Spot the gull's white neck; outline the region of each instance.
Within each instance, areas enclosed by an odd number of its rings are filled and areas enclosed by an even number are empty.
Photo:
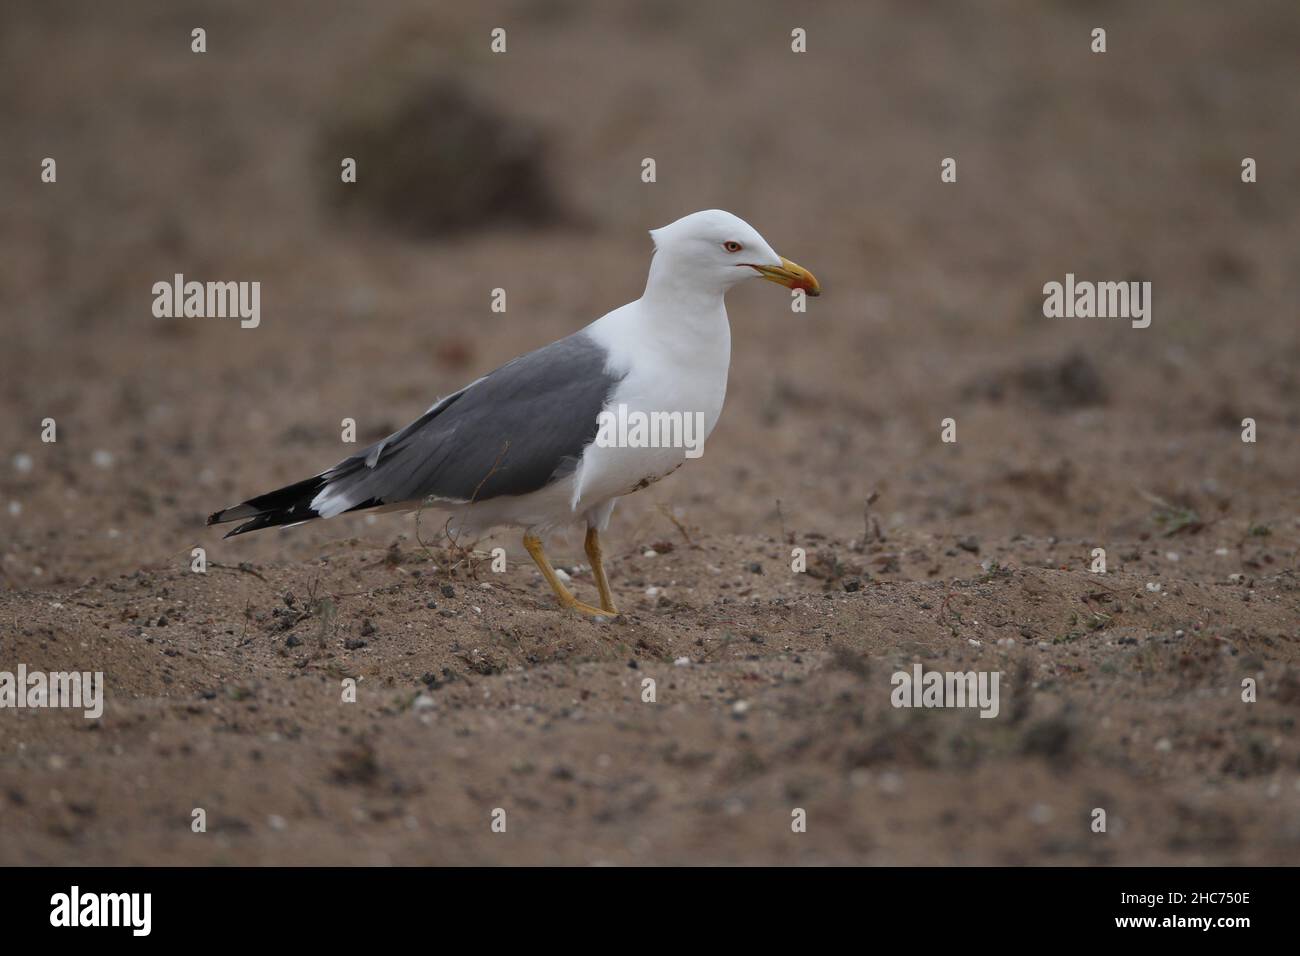
[[[689,265],[677,262],[659,252],[652,258],[645,290],[640,301],[650,309],[665,315],[676,314],[684,318],[706,321],[720,316],[725,323],[724,295],[726,288],[704,281],[692,272]]]
[[[664,255],[656,255],[652,261],[645,291],[641,298],[611,312],[588,327],[588,331],[609,350],[611,367],[620,370],[630,367],[638,355],[655,354],[662,361],[683,370],[690,369],[724,388],[730,361],[730,329],[724,302],[724,290],[692,279],[688,269],[673,268]]]

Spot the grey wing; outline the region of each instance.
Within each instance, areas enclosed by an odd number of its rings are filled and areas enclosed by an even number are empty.
[[[597,434],[598,416],[621,377],[606,370],[607,352],[583,331],[509,362],[466,388],[439,401],[415,422],[325,472],[311,508],[323,517],[367,507],[433,498],[451,502],[482,501],[502,495],[520,495],[532,492],[573,471],[584,449]]]

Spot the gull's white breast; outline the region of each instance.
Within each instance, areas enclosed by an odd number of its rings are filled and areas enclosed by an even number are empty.
[[[605,409],[616,414],[680,413],[694,420],[697,412],[704,428],[699,440],[706,439],[716,425],[724,403],[730,357],[730,333],[725,310],[720,301],[716,313],[694,316],[657,314],[639,300],[610,313],[587,328],[588,333],[609,352],[608,368],[623,375]],[[635,447],[594,443],[588,446],[575,476],[572,499],[574,512],[580,513],[667,476],[688,460],[685,447]]]

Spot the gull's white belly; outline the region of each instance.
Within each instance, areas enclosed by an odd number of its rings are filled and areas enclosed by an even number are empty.
[[[608,341],[614,366],[627,372],[606,404],[606,412],[628,425],[616,431],[614,444],[599,438],[584,453],[574,488],[574,510],[579,513],[616,497],[627,495],[665,477],[703,450],[705,441],[717,423],[724,403],[731,347],[724,311],[719,314],[717,322],[688,343],[673,342],[674,350],[667,352],[662,339],[643,334],[634,326],[630,335],[627,323],[621,323],[620,338],[605,337],[599,323],[591,329],[593,335]],[[615,312],[601,321],[613,323],[624,317]],[[637,422],[645,426],[638,433]]]
[[[685,384],[680,379],[667,388],[664,380],[646,383],[627,381],[615,393],[606,411],[627,428],[611,429],[612,444],[600,438],[587,448],[580,466],[575,494],[575,511],[581,511],[611,498],[629,494],[667,476],[704,451],[704,443],[719,419],[725,394],[725,374],[708,382],[697,379]]]

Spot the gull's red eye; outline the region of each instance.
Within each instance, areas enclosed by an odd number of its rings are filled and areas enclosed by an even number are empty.
[[[733,241],[727,241],[723,243],[723,248],[730,253],[740,252],[743,247],[739,242]]]

